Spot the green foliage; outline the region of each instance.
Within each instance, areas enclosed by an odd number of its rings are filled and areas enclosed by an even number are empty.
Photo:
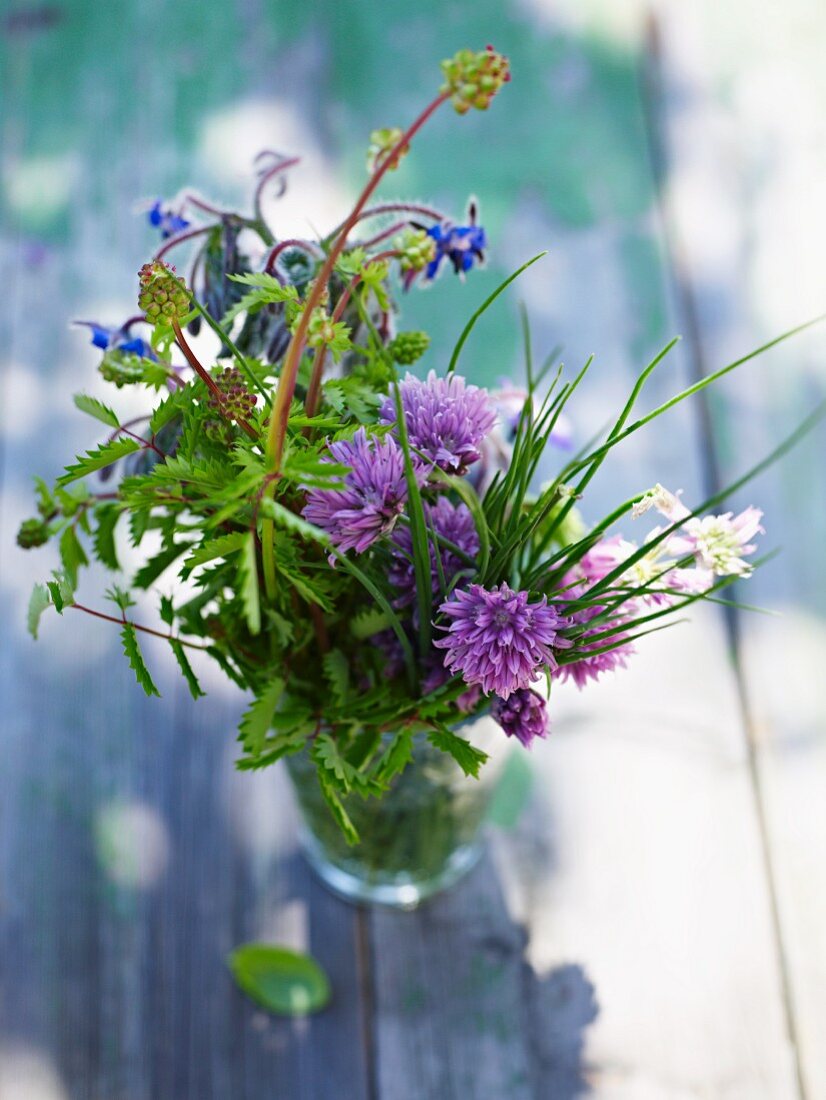
[[[121,512],[117,504],[104,504],[97,507],[95,511],[95,517],[97,524],[93,536],[94,553],[97,559],[107,568],[113,571],[118,571],[120,567],[115,542],[115,531]]]
[[[58,486],[64,486],[78,479],[107,467],[140,449],[140,443],[128,437],[110,440],[84,456],[77,456],[77,462],[66,467],[66,473],[58,479]]]
[[[465,739],[452,732],[448,727],[442,725],[428,732],[428,740],[437,748],[451,755],[462,770],[468,776],[478,778],[480,768],[488,758],[486,753],[472,745]]]
[[[277,278],[266,273],[261,272],[230,275],[233,281],[253,288],[229,309],[222,319],[222,325],[229,325],[241,314],[255,314],[265,306],[271,304],[289,304],[297,302],[298,294],[296,287],[291,285],[282,285]]]
[[[284,692],[285,682],[280,676],[276,676],[254,700],[242,717],[239,728],[239,735],[246,752],[253,756],[260,754],[267,737],[267,733],[272,727],[277,706]]]
[[[337,790],[328,772],[324,767],[318,770],[318,780],[322,794],[331,813],[348,843],[352,845],[358,843],[359,836],[357,831],[345,809]]]
[[[40,620],[43,613],[52,603],[49,588],[44,584],[39,583],[34,585],[30,598],[28,606],[27,622],[29,633],[37,640]]]
[[[86,394],[76,394],[73,399],[75,405],[79,410],[84,412],[110,427],[117,428],[121,425],[119,419],[111,408],[99,400]]]
[[[181,642],[174,638],[170,638],[170,645],[181,672],[184,677],[193,699],[197,699],[205,695],[197,679]]]
[[[76,528],[73,523],[64,528],[59,541],[59,549],[62,566],[73,587],[77,587],[79,568],[88,565],[88,558],[78,537]]]
[[[159,696],[160,694],[144,662],[137,638],[137,634],[133,625],[126,623],[121,630],[121,638],[124,652],[140,686],[148,696]]]

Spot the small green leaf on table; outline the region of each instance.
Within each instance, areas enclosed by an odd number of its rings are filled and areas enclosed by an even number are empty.
[[[315,960],[308,955],[282,947],[258,943],[249,943],[238,947],[229,954],[227,962],[234,979],[239,988],[260,1006],[272,1013],[289,1016],[302,1016],[323,1009],[330,1001],[330,986],[326,974]]]

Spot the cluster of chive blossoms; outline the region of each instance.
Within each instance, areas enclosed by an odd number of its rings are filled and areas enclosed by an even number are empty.
[[[414,478],[422,491],[430,557],[431,586],[438,613],[432,651],[422,656],[422,692],[427,695],[457,675],[468,687],[456,702],[460,712],[474,708],[484,694],[503,731],[526,745],[548,733],[547,704],[533,686],[543,674],[555,680],[571,680],[580,687],[625,664],[632,650],[632,623],[652,608],[708,591],[720,577],[747,576],[762,513],[750,508],[739,515],[693,517],[676,496],[658,485],[632,509],[636,518],[655,508],[669,523],[653,529],[640,546],[619,536],[600,539],[570,567],[550,596],[512,589],[505,581],[487,588],[473,581],[480,539],[468,505],[448,498],[449,475],[467,478],[478,487],[488,483],[488,471],[478,471],[490,454],[486,444],[492,433],[502,439],[508,429],[495,396],[454,374],[442,379],[432,372],[423,381],[409,374],[379,409],[379,430],[372,435],[362,426],[351,439],[329,444],[329,461],[347,468],[339,488],[308,488],[303,517],[325,531],[337,553],[374,551],[394,593],[394,607],[411,611],[411,627],[419,628],[412,536],[405,512],[409,492],[396,409],[403,412]],[[385,675],[396,676],[403,666],[400,644],[391,631],[382,631],[373,641],[386,658]]]

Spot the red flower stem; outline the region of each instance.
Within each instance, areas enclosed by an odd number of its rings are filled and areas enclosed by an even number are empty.
[[[73,602],[67,606],[97,618],[123,626],[129,626],[138,631],[169,641],[176,641],[189,648],[205,651],[210,647],[186,641],[171,634],[164,633],[123,618],[118,618]]]
[[[395,223],[387,229],[371,238],[365,240],[361,240],[356,243],[356,247],[363,248],[367,248],[377,244],[406,228],[411,223],[408,221],[400,221]]]
[[[447,215],[433,208],[422,205],[397,202],[380,204],[361,211],[354,224],[368,218],[388,213],[408,213],[430,218],[436,221],[447,221]],[[324,239],[324,243],[337,237],[347,223],[343,222]]]
[[[443,92],[432,101],[411,125],[376,168],[347,219],[335,234],[332,246],[313,284],[304,306],[298,325],[286,352],[275,395],[268,439],[267,450],[275,470],[280,467],[286,435],[288,413],[295,389],[299,365],[305,347],[308,329],[313,312],[322,299],[336,262],[346,245],[349,233],[362,216],[367,203],[394,159],[437,109],[450,98],[450,92]]]
[[[320,259],[324,254],[316,243],[306,240],[294,238],[290,238],[279,242],[270,252],[268,256],[264,271],[269,274],[275,273],[275,262],[280,254],[288,247],[300,248],[308,252],[315,252]]]
[[[232,424],[233,418],[226,414],[224,396],[211,376],[199,361],[190,347],[184,336],[177,318],[173,318],[172,325],[178,345],[190,365],[204,382],[216,400],[219,409],[224,417]],[[235,420],[251,439],[258,440],[258,434],[248,421],[236,416]]]
[[[274,472],[279,471],[283,454],[290,406],[294,395],[299,367],[306,343],[308,328],[314,310],[325,294],[328,281],[337,260],[346,245],[349,233],[362,216],[367,203],[394,159],[437,109],[450,98],[450,93],[443,92],[432,101],[411,125],[376,169],[361,194],[352,212],[337,232],[331,248],[311,288],[297,327],[286,352],[279,377],[272,409],[266,449]],[[266,594],[271,598],[275,593],[274,528],[273,521],[267,517],[262,526],[262,560]]]
[[[168,457],[154,442],[148,440],[124,426],[121,426],[119,431],[141,443],[144,449],[152,449],[162,458]]]
[[[193,206],[207,213],[220,217],[234,217],[238,216],[231,211],[224,210],[207,202],[195,194],[187,192],[184,196],[184,204]]]
[[[264,190],[268,183],[277,175],[289,168],[294,166],[300,162],[300,158],[296,157],[284,159],[263,174],[257,185],[254,195],[253,206],[255,217],[260,224],[265,224],[263,217],[261,206]]]
[[[327,350],[322,344],[316,351],[313,364],[310,382],[305,402],[305,412],[308,417],[314,416],[317,410]],[[354,291],[363,278],[363,274],[359,273],[347,285],[338,301],[331,317],[331,324],[339,322]],[[397,257],[401,253],[394,249],[382,252],[369,260],[370,264]]]
[[[216,227],[213,225],[208,225],[186,230],[168,239],[155,254],[154,260],[159,261],[170,250],[179,244],[211,231]]]

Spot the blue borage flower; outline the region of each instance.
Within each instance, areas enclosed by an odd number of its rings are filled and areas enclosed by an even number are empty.
[[[166,239],[190,227],[192,223],[180,214],[175,212],[169,205],[164,205],[161,199],[157,199],[146,213],[150,225],[160,229],[162,238]]]
[[[91,331],[91,341],[94,346],[104,351],[116,350],[128,354],[134,354],[157,362],[157,357],[148,342],[140,337],[136,337],[131,334],[129,322],[119,328],[109,327],[90,321],[75,321],[76,325],[86,327]]]
[[[427,227],[414,222],[414,227],[423,230],[435,243],[435,254],[424,270],[424,279],[428,282],[433,281],[438,274],[445,259],[449,260],[456,274],[462,275],[471,270],[475,263],[483,263],[485,258],[484,251],[488,245],[485,229],[477,223],[478,209],[475,201],[471,200],[468,206],[468,224],[458,225],[450,221],[442,221]],[[410,272],[405,284],[406,289],[415,277],[416,272]]]
[[[436,243],[436,255],[425,270],[425,279],[430,280],[435,278],[444,259],[448,258],[457,274],[463,274],[472,269],[475,262],[484,263],[484,250],[487,246],[487,240],[484,228],[476,223],[478,211],[476,203],[473,199],[468,205],[468,224],[463,226],[447,222],[437,223],[426,230]]]

